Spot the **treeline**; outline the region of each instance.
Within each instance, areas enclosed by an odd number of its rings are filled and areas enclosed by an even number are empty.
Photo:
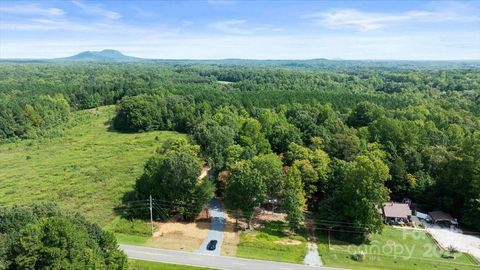
[[[145,63],[124,64],[56,64],[0,65],[0,139],[31,137],[68,121],[68,111],[118,103],[118,112],[112,123],[116,129],[128,132],[139,132],[153,130],[173,130],[190,134],[200,148],[199,153],[192,153],[188,160],[197,155],[202,156],[216,171],[217,191],[232,209],[237,209],[248,217],[252,207],[277,200],[288,212],[292,229],[298,228],[305,207],[317,213],[330,213],[330,218],[353,225],[359,235],[367,235],[380,229],[377,208],[389,197],[394,199],[411,198],[426,209],[441,208],[453,213],[465,224],[478,229],[480,191],[479,168],[480,93],[478,69],[414,69],[389,67],[322,69],[205,65],[191,64],[185,65]],[[133,198],[144,200],[149,188],[140,183],[149,183],[158,187],[171,187],[168,177],[156,172],[188,157],[176,156],[178,151],[164,151],[149,163],[146,174],[138,184]],[[179,201],[167,208],[165,217],[177,212],[188,219],[195,211],[181,206],[190,203],[198,206],[205,198],[192,202],[180,196]],[[183,190],[208,194],[208,188],[194,186],[193,178],[198,166],[192,163],[186,178],[176,175],[178,181],[186,183]],[[338,208],[340,198],[356,198]],[[156,194],[159,199],[172,200],[167,194]],[[374,187],[373,191],[360,189],[364,186]],[[268,175],[277,175],[278,183]],[[363,191],[356,194],[349,194],[357,190]]]
[[[308,207],[317,213],[328,213],[328,219],[334,219],[338,228],[342,228],[341,222],[355,223],[356,235],[364,236],[378,231],[382,222],[377,210],[388,198],[399,200],[408,197],[421,204],[426,210],[440,207],[460,217],[463,223],[478,229],[479,171],[480,119],[471,112],[446,109],[426,99],[422,104],[390,109],[368,102],[361,102],[343,114],[330,105],[312,102],[285,104],[272,108],[244,107],[238,104],[218,106],[177,95],[159,96],[140,95],[126,98],[119,103],[118,113],[114,120],[115,127],[120,130],[137,131],[164,129],[190,133],[201,148],[202,155],[218,174],[217,189],[224,192],[226,202],[231,208],[240,210],[250,220],[254,207],[276,200],[282,202],[283,208],[288,209],[292,228],[298,228],[300,213]]]
[[[49,130],[57,126],[66,122],[69,118],[70,112],[70,108],[68,103],[62,95],[42,95],[35,97],[13,96],[2,95],[0,92],[0,141],[11,138],[30,138],[44,135]]]
[[[242,106],[251,112],[255,107],[266,108],[273,108],[283,104],[312,102],[331,103],[336,110],[345,113],[359,102],[368,101],[387,108],[399,108],[423,103],[425,96],[434,99],[445,108],[467,110],[479,114],[480,110],[477,105],[480,99],[479,88],[480,75],[476,69],[442,69],[441,70],[393,68],[389,63],[383,68],[377,66],[372,68],[362,67],[361,63],[346,63],[348,69],[343,66],[317,70],[291,68],[235,66],[228,66],[229,60],[222,65],[216,62],[211,65],[194,64],[157,63],[77,64],[58,63],[54,64],[19,64],[1,63],[0,68],[0,116],[3,124],[0,128],[0,139],[35,137],[66,121],[65,110],[57,108],[58,102],[46,103],[47,99],[66,100],[71,110],[80,110],[106,105],[115,104],[125,97],[145,94],[150,95],[171,93],[192,98],[199,103],[204,101],[216,106],[228,105]],[[48,106],[52,112],[48,118],[42,115]],[[34,116],[29,115],[32,107]]]
[[[123,64],[100,64],[96,65],[82,64],[1,64],[0,69],[0,140],[19,138],[33,138],[46,133],[53,127],[59,126],[67,121],[69,112],[73,110],[87,109],[105,105],[115,104],[125,96],[133,96],[145,93],[161,92],[165,89],[192,89],[196,85],[208,85],[212,79],[189,72],[177,73],[174,68],[157,65]]]

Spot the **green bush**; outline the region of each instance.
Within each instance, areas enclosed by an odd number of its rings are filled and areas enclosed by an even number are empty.
[[[358,261],[361,262],[365,260],[365,256],[366,256],[365,252],[359,251],[360,252],[355,252],[355,253],[351,255],[351,257],[354,261]]]

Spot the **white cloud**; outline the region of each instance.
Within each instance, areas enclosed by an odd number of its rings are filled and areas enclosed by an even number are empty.
[[[273,31],[277,32],[282,30],[279,28],[275,28],[269,25],[251,25],[245,20],[226,20],[224,21],[220,21],[210,24],[210,28],[211,27],[227,34],[238,35],[250,35],[262,31]]]
[[[93,5],[87,5],[84,3],[80,1],[71,1],[73,4],[80,8],[85,12],[89,14],[100,16],[111,20],[117,20],[121,18],[123,16],[117,12],[105,9],[99,6]]]
[[[54,19],[34,18],[20,22],[2,21],[0,25],[0,30],[19,31],[58,31],[81,32],[96,32],[107,31],[113,29],[118,28],[118,26],[112,24],[108,25],[104,25],[96,22],[91,23],[87,23],[75,22],[63,19]]]
[[[252,33],[251,29],[245,28],[246,21],[244,20],[227,20],[225,21],[221,21],[213,23],[210,25],[211,27],[224,32],[234,34],[239,34],[243,35],[247,34],[251,34]]]
[[[428,12],[420,11],[413,11],[397,14],[366,12],[364,12],[352,9],[342,9],[340,10],[336,10],[303,16],[306,18],[311,18],[316,22],[331,28],[353,28],[362,31],[366,31],[378,29],[384,27],[388,24],[399,22],[419,19],[432,15]]]
[[[58,8],[50,7],[46,7],[36,4],[20,4],[16,5],[0,6],[0,13],[18,14],[23,15],[27,15],[48,16],[61,16],[65,14],[64,10]]]
[[[53,33],[77,33],[80,35],[116,35],[120,37],[129,34],[135,34],[147,37],[150,35],[159,35],[159,31],[163,35],[171,35],[180,31],[179,28],[174,28],[163,25],[154,25],[147,27],[141,27],[125,24],[120,21],[99,21],[91,20],[87,22],[84,21],[70,20],[62,18],[33,18],[20,21],[0,21],[0,31],[10,31],[14,32],[23,31],[49,31]]]
[[[24,57],[30,57],[43,58],[68,56],[86,50],[99,50],[107,48],[117,49],[127,54],[147,58],[178,59],[211,59],[234,58],[269,59],[302,59],[325,58],[362,59],[429,59],[433,60],[448,59],[480,59],[480,33],[471,31],[461,32],[443,32],[432,33],[419,32],[402,35],[393,34],[367,35],[336,34],[317,36],[299,34],[266,36],[262,35],[222,35],[199,33],[146,36],[133,32],[125,32],[121,37],[117,35],[112,36],[93,34],[87,39],[80,36],[68,38],[62,37],[55,38],[47,37],[39,39],[34,43],[24,42],[10,39],[0,44],[0,51],[3,58]]]
[[[310,20],[317,24],[331,28],[349,28],[361,31],[370,31],[386,27],[395,24],[410,22],[443,22],[447,21],[464,22],[480,22],[480,11],[474,6],[467,6],[462,4],[452,3],[442,3],[442,5],[431,9],[419,10],[413,10],[402,12],[369,12],[352,9],[336,9],[323,12],[313,13],[305,15],[302,18]]]
[[[61,57],[71,55],[84,50],[99,50],[107,48],[117,49],[127,54],[149,58],[176,58],[207,59],[232,58],[287,59],[334,58],[353,59],[480,59],[480,27],[474,28],[480,22],[478,9],[465,6],[428,6],[428,8],[395,13],[385,12],[366,12],[352,9],[342,10],[331,10],[324,13],[311,14],[303,18],[334,28],[351,28],[363,31],[371,31],[368,35],[361,33],[337,31],[320,31],[311,25],[303,29],[290,27],[285,24],[274,25],[262,24],[252,18],[248,20],[237,19],[218,21],[205,25],[200,25],[201,20],[191,21],[187,18],[170,25],[161,24],[159,19],[151,24],[134,24],[120,19],[119,15],[107,15],[109,11],[97,6],[91,7],[89,2],[77,2],[75,8],[81,8],[80,12],[90,15],[85,18],[78,16],[67,17],[55,12],[43,12],[51,15],[16,16],[22,20],[10,20],[8,15],[0,19],[0,31],[2,38],[0,45],[0,58],[28,57],[39,58]],[[372,31],[395,24],[405,23],[410,21],[414,23],[429,22],[474,22],[470,24],[440,24],[451,26],[446,28],[422,27],[410,28],[408,34],[404,31]],[[29,31],[41,33],[33,36],[31,32],[19,33],[21,31]]]

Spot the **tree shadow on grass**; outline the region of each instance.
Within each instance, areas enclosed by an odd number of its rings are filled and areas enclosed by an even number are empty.
[[[106,131],[108,132],[122,134],[134,134],[141,133],[144,131],[140,131],[126,130],[116,129],[113,122],[113,119],[111,119],[104,122],[104,126],[106,126]]]
[[[132,219],[139,219],[150,220],[150,203],[148,199],[142,199],[138,197],[138,193],[134,190],[130,191],[125,193],[122,198],[122,204],[117,206],[113,209],[115,214],[125,219],[131,220]],[[158,218],[158,211],[155,211],[155,219]]]

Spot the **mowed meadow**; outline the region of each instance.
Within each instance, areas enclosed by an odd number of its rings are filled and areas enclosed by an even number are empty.
[[[142,172],[144,163],[166,139],[187,136],[176,132],[166,131],[159,131],[131,134],[112,131],[109,123],[115,112],[115,106],[107,106],[89,110],[79,111],[72,114],[72,119],[61,135],[48,139],[28,140],[0,145],[0,205],[26,204],[43,201],[54,201],[62,207],[78,211],[86,216],[90,220],[104,227],[115,218],[114,207],[120,205],[123,194],[132,189],[136,179]]]

